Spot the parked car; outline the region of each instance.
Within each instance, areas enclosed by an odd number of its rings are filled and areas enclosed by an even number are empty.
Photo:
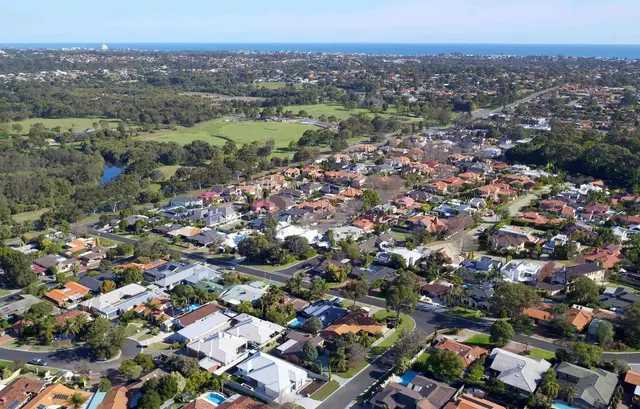
[[[40,358],[32,358],[28,363],[32,365],[42,366],[46,366],[47,364],[48,363]]]

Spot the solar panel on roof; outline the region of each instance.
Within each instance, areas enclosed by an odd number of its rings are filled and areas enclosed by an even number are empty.
[[[46,409],[47,406],[43,404],[39,404],[41,405],[38,405],[37,409]]]
[[[8,407],[7,405],[7,409],[15,409],[20,403],[20,401],[16,400],[14,400]]]
[[[53,399],[58,400],[67,400],[69,396],[68,394],[55,394],[53,398]]]

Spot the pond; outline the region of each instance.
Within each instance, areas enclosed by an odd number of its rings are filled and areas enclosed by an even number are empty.
[[[105,163],[101,179],[101,183],[103,186],[114,179],[124,171],[125,166],[112,163]]]

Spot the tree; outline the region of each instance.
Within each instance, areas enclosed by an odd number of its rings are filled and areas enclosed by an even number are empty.
[[[159,409],[163,401],[157,391],[153,389],[145,391],[139,401],[138,406],[139,409]]]
[[[635,348],[640,347],[640,302],[636,302],[629,307],[628,307],[624,314],[624,318],[621,326],[623,335],[626,343]]]
[[[311,334],[316,335],[319,333],[322,328],[322,321],[316,317],[311,317],[304,321],[301,327],[302,330]]]
[[[199,370],[199,362],[197,359],[181,355],[176,355],[174,354],[169,357],[165,363],[169,370],[174,371],[178,371],[184,376],[188,377],[192,373]]]
[[[108,378],[104,377],[105,378],[101,378],[98,385],[98,390],[101,392],[106,392],[108,391],[112,388],[112,384]]]
[[[499,347],[503,347],[507,345],[511,340],[515,334],[515,331],[510,323],[503,319],[495,320],[490,329],[490,342],[495,345]]]
[[[108,319],[103,317],[97,317],[89,326],[86,338],[87,346],[96,358],[110,358],[117,354],[125,340],[125,336],[123,328],[119,327],[113,327]]]
[[[67,399],[67,404],[73,408],[74,409],[80,409],[88,399],[88,397],[86,397],[77,392],[75,392]]]
[[[558,396],[560,386],[557,380],[556,373],[553,369],[549,369],[543,376],[540,382],[539,391],[552,401]]]
[[[336,283],[340,283],[344,282],[347,278],[347,274],[346,269],[342,268],[335,264],[328,264],[326,271],[327,279],[331,282]]]
[[[156,366],[154,362],[154,358],[153,356],[149,354],[142,353],[137,355],[134,359],[134,362],[142,367],[144,373],[150,372],[156,368]]]
[[[366,352],[362,345],[358,343],[353,343],[348,349],[348,357],[349,367],[353,367],[361,363],[365,360],[366,356]]]
[[[346,353],[344,348],[338,348],[335,353],[331,354],[330,363],[332,369],[338,372],[346,372],[349,366]]]
[[[306,238],[301,236],[296,235],[292,235],[285,238],[283,246],[286,249],[297,258],[302,259],[306,258],[305,256],[311,248]]]
[[[453,380],[462,377],[464,370],[464,363],[461,357],[454,352],[450,351],[439,350],[427,358],[427,366],[431,372],[432,372],[438,377],[449,380]]]
[[[167,256],[169,252],[168,243],[163,239],[154,239],[150,237],[143,237],[134,244],[134,255],[136,258],[145,257],[149,258],[151,260],[156,260],[163,257]]]
[[[512,318],[518,316],[522,315],[522,311],[526,308],[538,305],[541,301],[541,298],[537,292],[535,287],[519,283],[514,283],[504,282],[497,285],[494,290],[494,293],[491,299],[491,303],[496,312],[503,316],[508,316]]]
[[[0,266],[5,273],[7,279],[12,286],[16,288],[22,288],[37,280],[36,276],[31,268],[31,262],[28,256],[8,248],[0,248]]]
[[[566,293],[569,302],[584,305],[596,303],[599,296],[599,289],[597,284],[592,280],[584,276],[578,276],[569,281]]]
[[[397,277],[386,292],[386,306],[388,310],[392,310],[396,312],[396,322],[399,322],[401,313],[411,314],[415,309],[419,300],[419,295],[415,287],[398,281]]]
[[[290,293],[294,295],[297,295],[301,293],[303,283],[303,279],[301,275],[299,273],[295,273],[291,278],[287,279],[284,286],[286,290]]]
[[[601,320],[598,325],[596,332],[596,338],[597,342],[601,345],[611,344],[614,340],[614,336],[615,332],[612,324],[607,321]]]
[[[367,211],[373,207],[381,203],[380,195],[377,190],[369,189],[364,191],[362,199],[363,201],[363,211]]]
[[[571,347],[571,352],[572,358],[578,365],[586,367],[598,366],[600,363],[603,350],[600,346],[591,345],[583,342],[574,342]]]
[[[304,361],[310,362],[314,362],[318,357],[318,353],[317,349],[310,341],[306,341],[303,346],[302,353],[302,357]]]
[[[340,293],[342,297],[352,299],[354,307],[356,304],[356,299],[363,297],[367,295],[369,290],[369,283],[363,279],[357,280],[351,280],[341,289]]]
[[[160,379],[158,391],[161,398],[165,399],[169,399],[175,396],[183,391],[186,385],[186,381],[182,374],[178,372],[174,371],[168,375]]]
[[[114,281],[110,280],[106,279],[108,280],[104,280],[101,286],[101,293],[104,294],[108,293],[116,289],[116,284]]]
[[[329,292],[329,286],[327,282],[323,279],[319,277],[316,277],[312,280],[310,288],[309,297],[312,300],[320,299],[324,297],[325,294]]]
[[[470,383],[477,383],[481,381],[484,375],[484,370],[485,356],[479,358],[472,362],[468,369],[465,380]]]
[[[120,374],[128,381],[131,381],[140,377],[143,370],[142,366],[138,365],[135,361],[130,359],[122,360],[119,370]]]
[[[122,272],[118,274],[119,278],[119,282],[120,286],[122,286],[134,283],[140,283],[143,279],[143,275],[141,270],[136,266],[130,266],[125,268]]]

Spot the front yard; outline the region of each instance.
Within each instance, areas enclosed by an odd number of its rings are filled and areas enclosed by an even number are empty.
[[[323,401],[340,388],[340,384],[336,381],[332,380],[319,389],[310,396],[313,400]]]
[[[463,307],[458,306],[447,311],[448,314],[454,315],[459,317],[475,321],[478,321],[487,316],[481,311],[469,308]]]
[[[486,348],[491,348],[492,345],[490,341],[490,336],[487,334],[477,334],[467,339],[463,342],[464,344],[478,346]]]

